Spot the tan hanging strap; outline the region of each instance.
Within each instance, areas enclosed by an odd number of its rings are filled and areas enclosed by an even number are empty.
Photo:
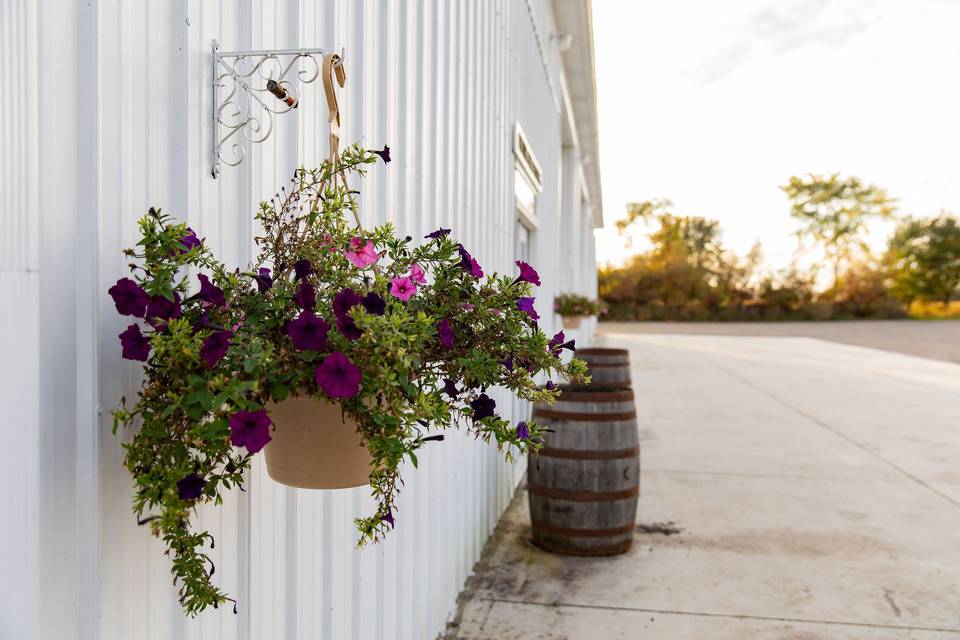
[[[328,109],[329,145],[329,159],[332,161],[339,156],[340,122],[340,113],[334,85],[334,73],[341,89],[345,84],[345,71],[339,55],[335,54],[328,54],[324,56],[322,67],[323,83]]]
[[[328,108],[329,148],[328,160],[335,166],[340,163],[339,147],[341,130],[341,120],[334,82],[334,77],[341,88],[345,87],[345,71],[341,57],[337,54],[326,54],[323,59],[322,68],[323,84]],[[344,171],[338,171],[339,178],[346,192],[357,227],[362,229],[356,203],[347,182]]]

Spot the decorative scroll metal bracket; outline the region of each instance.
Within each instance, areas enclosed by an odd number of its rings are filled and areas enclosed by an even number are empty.
[[[237,166],[244,160],[246,152],[245,143],[256,144],[264,142],[271,135],[274,125],[274,117],[291,111],[299,106],[300,86],[314,82],[320,75],[324,51],[320,49],[298,49],[220,52],[219,43],[215,40],[212,47],[213,71],[213,131],[212,174],[215,179],[220,175],[222,165]],[[338,64],[342,64],[343,51]]]

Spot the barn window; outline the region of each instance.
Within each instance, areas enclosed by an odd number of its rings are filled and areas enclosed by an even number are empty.
[[[514,146],[514,153],[516,161],[514,176],[514,189],[516,216],[515,249],[516,258],[530,262],[533,258],[532,254],[533,236],[538,226],[537,207],[537,199],[542,190],[542,171],[525,135],[518,124],[515,131]]]

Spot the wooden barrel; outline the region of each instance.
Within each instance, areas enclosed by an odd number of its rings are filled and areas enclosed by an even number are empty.
[[[604,386],[629,387],[631,383],[630,375],[629,354],[627,349],[605,348],[583,348],[576,351],[575,356],[579,359],[586,361],[588,368],[588,373],[592,378],[592,386]]]
[[[547,550],[570,555],[611,555],[626,552],[632,544],[639,491],[639,444],[633,391],[629,388],[591,387],[564,388],[558,401],[554,405],[536,404],[532,416],[541,426],[554,431],[546,433],[544,446],[538,454],[531,454],[528,460],[527,486],[534,544]]]

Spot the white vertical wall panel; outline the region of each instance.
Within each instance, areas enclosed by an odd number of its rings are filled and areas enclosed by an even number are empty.
[[[439,226],[451,227],[488,272],[514,270],[513,131],[519,121],[545,171],[532,254],[545,283],[538,295],[543,329],[553,331],[552,296],[569,283],[586,292],[595,286],[591,225],[578,200],[576,152],[565,161],[559,96],[561,59],[549,37],[554,28],[549,2],[518,0],[389,2],[385,0],[173,0],[163,3],[6,0],[0,4],[0,115],[12,134],[0,148],[0,295],[5,302],[0,320],[4,405],[12,408],[1,429],[6,446],[0,466],[0,499],[6,516],[0,524],[0,638],[96,639],[433,638],[442,630],[467,575],[523,472],[523,463],[506,464],[493,449],[457,433],[423,450],[418,471],[406,467],[395,532],[383,544],[356,551],[353,518],[374,507],[365,489],[317,492],[282,487],[269,480],[258,458],[245,491],[197,516],[216,535],[216,578],[239,602],[238,613],[211,610],[190,621],[180,613],[162,546],[129,513],[131,482],[122,466],[121,443],[131,435],[112,436],[109,411],[122,397],[133,398],[140,380],[138,367],[121,359],[117,336],[127,324],[115,312],[105,290],[127,271],[120,251],[136,242],[136,220],[152,205],[185,219],[229,264],[242,265],[252,258],[253,212],[259,200],[271,197],[299,164],[314,165],[326,156],[326,111],[319,83],[305,89],[299,110],[278,120],[271,140],[248,149],[246,161],[211,179],[211,42],[217,38],[225,50],[309,47],[346,50],[347,88],[340,94],[346,140],[377,148],[389,143],[394,162],[374,167],[361,187],[364,224],[392,223],[416,239]],[[528,408],[499,393],[500,410],[520,420]]]

